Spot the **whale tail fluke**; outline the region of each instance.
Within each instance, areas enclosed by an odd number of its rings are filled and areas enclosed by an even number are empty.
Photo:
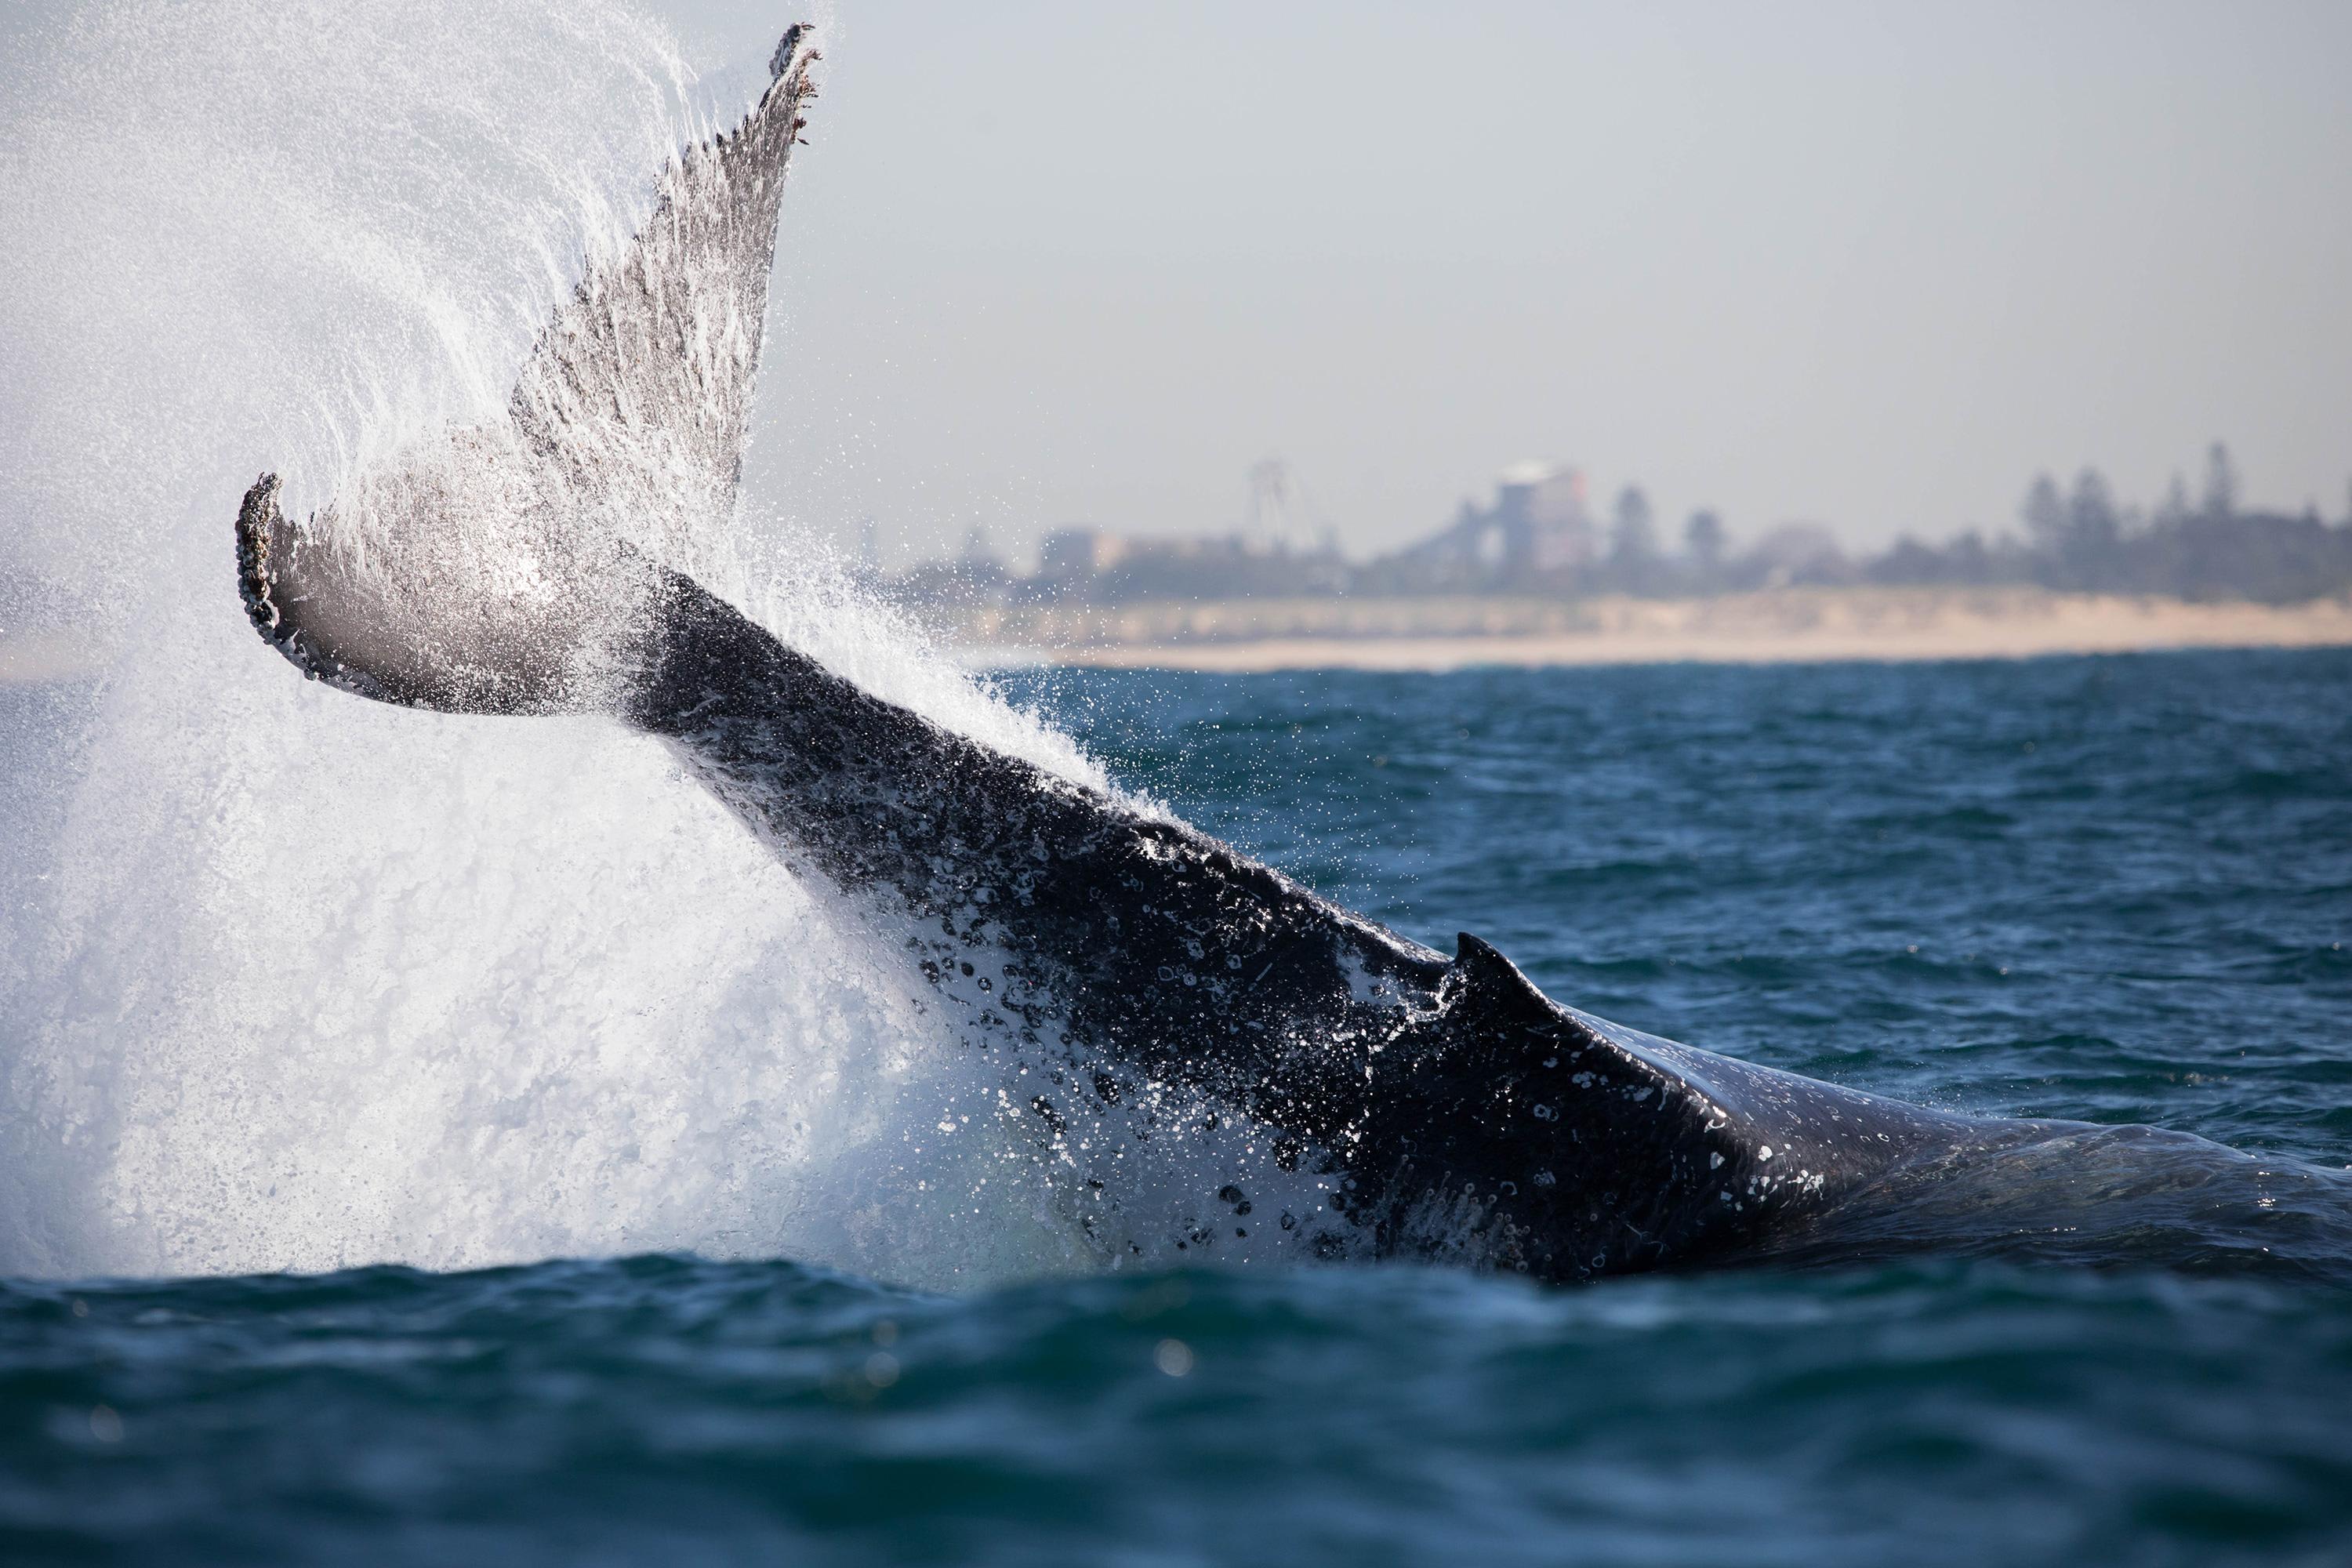
[[[613,707],[614,683],[633,663],[653,578],[643,562],[618,546],[594,552],[549,551],[516,555],[509,541],[488,542],[436,528],[375,554],[291,524],[281,509],[278,476],[263,473],[246,494],[236,526],[238,585],[247,616],[265,641],[312,679],[375,700],[446,712],[522,715],[601,710]]]
[[[735,507],[749,400],[759,357],[783,174],[814,89],[813,30],[798,24],[786,32],[771,62],[772,81],[737,129],[687,147],[661,175],[652,213],[625,247],[592,261],[578,286],[540,332],[500,417],[445,429],[353,474],[326,508],[299,526],[284,514],[277,476],[264,473],[247,493],[236,521],[238,583],[247,612],[263,638],[310,677],[375,700],[450,712],[529,714],[614,710],[633,683],[662,579],[650,559],[672,555]]]

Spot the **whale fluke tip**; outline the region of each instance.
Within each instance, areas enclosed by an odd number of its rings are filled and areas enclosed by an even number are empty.
[[[298,538],[279,506],[280,480],[277,474],[264,471],[246,492],[236,524],[238,588],[247,617],[265,642],[311,679],[322,679],[359,695],[395,701],[381,681],[321,653],[316,636],[297,618],[294,603],[304,595],[294,590]]]
[[[813,29],[808,23],[795,23],[786,29],[770,62],[772,79],[783,78],[792,68],[802,44]]]
[[[272,535],[284,533],[285,524],[278,502],[280,482],[276,473],[263,472],[245,495],[236,526],[239,593],[248,617],[266,640],[280,644],[282,617],[273,599]]]

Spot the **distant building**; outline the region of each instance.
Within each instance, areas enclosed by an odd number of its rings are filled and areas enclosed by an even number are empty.
[[[1834,584],[1853,581],[1856,574],[1833,533],[1819,524],[1790,521],[1767,531],[1747,553],[1742,565],[1756,585],[1769,589],[1790,586]]]
[[[975,587],[990,593],[1105,604],[1150,599],[1185,599],[1337,594],[1349,586],[1349,568],[1333,542],[1307,551],[1247,538],[1241,534],[1126,537],[1090,525],[1051,530],[1041,541],[1037,572],[1026,579],[1013,578],[996,562],[970,553],[962,563],[913,568],[891,579],[909,597],[969,596]]]
[[[1008,578],[1010,574],[1005,564],[995,553],[986,527],[975,522],[968,531],[961,560],[961,567],[969,574],[1000,580]]]
[[[1087,583],[1111,571],[1128,552],[1127,542],[1098,527],[1080,526],[1053,530],[1045,535],[1041,546],[1038,577],[1044,584],[1060,585]]]
[[[1596,529],[1587,511],[1587,486],[1582,471],[1570,467],[1524,462],[1508,468],[1499,477],[1491,526],[1501,534],[1503,563],[1507,568],[1528,568],[1543,574],[1589,565],[1597,554]]]
[[[1396,586],[1410,591],[1480,588],[1509,582],[1524,587],[1561,581],[1589,567],[1599,555],[1598,531],[1589,512],[1586,480],[1580,469],[1569,466],[1531,461],[1514,464],[1498,476],[1493,502],[1484,510],[1465,500],[1453,525],[1382,563],[1400,579]]]
[[[2352,591],[2352,515],[2331,526],[2308,504],[2300,517],[2247,509],[2226,451],[2215,448],[2203,507],[2193,507],[2181,479],[2152,515],[2118,502],[2104,479],[2086,469],[2066,492],[2051,478],[2035,481],[2025,507],[2028,538],[1970,531],[1938,548],[1907,537],[1882,555],[1849,558],[1826,527],[1786,522],[1738,550],[1713,510],[1693,513],[1679,555],[1660,547],[1644,492],[1631,485],[1619,497],[1608,547],[1590,510],[1585,479],[1575,467],[1530,461],[1502,471],[1487,505],[1465,500],[1453,522],[1402,551],[1359,564],[1346,561],[1327,521],[1318,545],[1299,543],[1312,505],[1277,458],[1253,466],[1246,526],[1225,533],[1132,538],[1087,525],[1047,532],[1034,575],[1016,575],[975,529],[961,561],[927,563],[876,578],[879,586],[911,602],[1013,606],[1045,601],[1096,605],[1338,595],[1386,596],[1505,595],[1564,599],[1612,595],[1654,597],[1873,584],[1929,585],[2032,584],[2057,591],[2145,594],[2289,603]],[[53,589],[13,583],[0,567],[0,635],[28,611],[43,613]],[[869,528],[862,557],[870,563],[879,553]]]
[[[1254,541],[1237,534],[1126,538],[1111,542],[1108,561],[1098,545],[1095,559],[1105,562],[1091,580],[1096,596],[1104,602],[1330,594],[1345,590],[1349,570],[1334,547],[1296,552],[1285,544]]]

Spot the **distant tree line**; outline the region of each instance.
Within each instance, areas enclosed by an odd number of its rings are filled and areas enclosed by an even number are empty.
[[[2297,514],[2243,508],[2239,474],[2225,445],[2215,443],[2209,450],[2202,490],[2193,502],[2179,475],[2152,512],[2119,504],[2109,483],[2095,468],[2084,468],[2064,489],[2046,472],[2032,480],[2020,510],[2025,532],[1989,542],[1970,531],[1937,549],[1906,538],[1866,565],[1867,580],[1890,583],[2025,582],[2066,591],[2156,595],[2195,600],[2241,599],[2273,603],[2295,602],[2352,590],[2352,492],[2347,493],[2347,516],[2331,527],[2313,506]]]
[[[2022,532],[1969,531],[1937,546],[1907,535],[1881,553],[1849,554],[1825,528],[1785,524],[1737,549],[1719,514],[1704,509],[1688,517],[1676,552],[1662,543],[1652,507],[1642,489],[1629,486],[1616,500],[1601,546],[1589,563],[1540,585],[1554,591],[1680,596],[1801,584],[1970,585],[2032,584],[2056,590],[2285,603],[2352,591],[2352,490],[2345,518],[2331,526],[2311,507],[2297,515],[2242,507],[2239,474],[2224,444],[2210,448],[2202,490],[2193,501],[2179,476],[2152,511],[2120,504],[2105,476],[2087,467],[2065,488],[2046,473],[2032,480],[2020,510]],[[1364,573],[1388,592],[1412,590],[1376,563]],[[1497,575],[1488,591],[1531,585]]]
[[[922,564],[887,579],[892,592],[920,600],[1122,602],[1285,596],[1476,595],[1690,596],[1798,585],[2037,585],[2054,590],[2284,603],[2352,592],[2352,492],[2346,518],[2331,526],[2313,506],[2297,514],[2244,508],[2239,474],[2224,445],[2210,447],[2202,487],[2194,500],[2179,476],[2153,510],[2122,504],[2099,471],[2086,467],[2066,487],[2046,473],[2032,479],[2019,510],[2022,531],[1970,530],[1937,545],[1907,535],[1880,553],[1849,553],[1824,527],[1785,523],[1740,546],[1714,510],[1694,511],[1670,544],[1643,489],[1624,488],[1603,520],[1587,516],[1578,484],[1574,504],[1544,515],[1465,504],[1461,519],[1440,534],[1370,563],[1348,563],[1331,542],[1306,552],[1229,536],[1129,541],[1087,527],[1049,534],[1037,574],[1021,577],[993,557],[977,536],[961,561]]]

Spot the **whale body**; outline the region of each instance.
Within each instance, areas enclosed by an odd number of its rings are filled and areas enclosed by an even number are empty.
[[[1491,946],[1465,931],[1449,957],[1356,916],[1184,823],[995,750],[871,694],[788,645],[641,545],[595,542],[580,516],[731,505],[785,174],[817,56],[799,27],[779,46],[766,93],[737,131],[689,150],[666,173],[653,216],[626,252],[594,267],[538,341],[504,418],[404,457],[298,529],[267,474],[249,490],[236,524],[239,588],[256,629],[306,674],[377,700],[458,713],[604,712],[658,740],[773,853],[883,938],[927,1003],[995,1073],[997,1111],[1061,1177],[1074,1217],[1114,1258],[1409,1257],[1520,1271],[1550,1280],[1773,1258],[1816,1261],[1932,1248],[2199,1262],[2351,1250],[2342,1186],[2325,1173],[2154,1129],[1949,1115],[1624,1030],[1551,1001]],[[519,578],[464,542],[491,506],[528,548],[533,569]],[[373,509],[378,549],[364,562],[333,542],[336,508]]]

